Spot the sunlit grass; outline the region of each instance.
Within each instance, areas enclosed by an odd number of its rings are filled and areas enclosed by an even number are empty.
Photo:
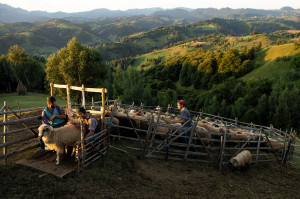
[[[45,94],[37,93],[29,93],[25,96],[20,96],[16,93],[1,93],[0,96],[0,103],[2,103],[2,106],[0,106],[1,108],[3,105],[4,101],[7,101],[8,106],[9,106],[13,109],[23,109],[41,107],[45,107],[46,105],[46,100],[49,95]],[[56,97],[58,106],[59,105],[62,106],[66,105],[66,100]]]
[[[296,50],[294,50],[293,44],[286,44],[284,45],[274,46],[269,49],[266,53],[266,55],[264,59],[266,61],[276,60],[276,58],[281,57],[287,56],[292,56],[300,53],[300,49]]]

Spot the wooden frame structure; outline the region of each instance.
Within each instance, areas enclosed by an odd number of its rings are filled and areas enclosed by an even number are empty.
[[[276,162],[284,164],[288,163],[300,165],[300,141],[295,135],[295,131],[291,130],[289,132],[276,129],[271,125],[270,127],[240,122],[236,119],[234,120],[201,112],[196,112],[190,111],[194,124],[206,117],[209,117],[211,121],[222,125],[225,130],[220,133],[202,131],[196,130],[195,125],[188,128],[184,128],[169,124],[159,123],[160,119],[164,114],[160,108],[152,107],[128,105],[119,105],[115,99],[111,118],[115,117],[120,118],[115,113],[118,105],[125,110],[125,118],[130,125],[114,125],[111,120],[106,121],[102,120],[104,124],[108,124],[108,128],[104,128],[100,133],[88,139],[84,139],[83,132],[81,141],[77,145],[78,170],[80,170],[84,168],[107,153],[110,145],[110,137],[114,137],[131,140],[137,142],[139,147],[127,147],[131,149],[139,151],[144,158],[153,158],[202,162],[207,162],[219,167],[220,169],[228,164],[228,160],[242,150],[250,150],[252,155],[252,162],[256,165],[262,162]],[[12,152],[7,153],[7,148],[33,139],[37,137],[37,133],[35,130],[40,125],[28,125],[28,122],[35,121],[40,121],[40,116],[35,116],[21,119],[16,113],[38,110],[43,110],[43,108],[37,108],[17,110],[12,110],[5,101],[3,106],[0,110],[0,115],[3,115],[3,120],[0,124],[3,128],[3,133],[0,134],[3,142],[0,146],[1,153],[0,158],[6,164],[6,159],[13,156],[38,147],[38,145],[28,146]],[[128,112],[132,109],[143,109],[151,112],[151,118],[148,120],[143,120],[131,117]],[[248,130],[254,132],[251,136],[243,140],[238,140],[230,139],[230,136],[236,136],[238,135],[229,131],[235,128]],[[27,131],[32,135],[16,140],[8,141],[7,136],[23,131]],[[51,92],[53,95],[53,88],[64,88],[68,89],[81,90],[84,97],[84,92],[91,88],[77,87],[73,87],[65,85],[58,85],[52,84]],[[130,135],[114,135],[112,129],[117,128],[130,132]],[[283,147],[277,148],[266,144],[270,143],[270,139],[274,139],[283,145]],[[9,130],[9,125],[22,124],[25,128],[13,130]],[[69,93],[68,101],[69,113],[75,110],[71,108],[70,92]],[[167,128],[169,132],[165,133],[158,131],[159,127]],[[8,120],[8,114],[12,114],[17,120]],[[147,128],[138,127],[137,123],[142,123],[146,124]],[[106,89],[91,89],[95,92],[103,91],[104,94]],[[176,114],[176,110],[169,107],[168,111]],[[186,131],[191,131],[190,137],[185,135]],[[102,110],[104,110],[105,101],[103,99],[102,104]],[[103,116],[103,112],[99,111],[92,112],[99,113]],[[210,135],[212,138],[207,138],[203,135]],[[183,142],[184,138],[188,139],[187,143]],[[82,104],[85,105],[85,97]],[[194,147],[198,151],[192,151]],[[153,118],[156,114],[156,120]]]
[[[81,141],[76,144],[76,157],[78,161],[78,170],[82,170],[87,166],[107,153],[108,149],[109,135],[108,137],[107,132],[105,118],[105,93],[107,93],[107,89],[103,88],[87,88],[83,85],[81,87],[66,85],[62,85],[50,83],[50,92],[52,97],[54,93],[54,88],[65,88],[67,93],[67,113],[69,117],[73,116],[73,112],[75,112],[75,109],[72,109],[71,98],[71,90],[80,91],[82,92],[82,106],[86,108],[85,92],[92,92],[101,94],[102,103],[101,110],[98,111],[94,110],[89,110],[89,112],[96,114],[101,114],[101,132],[97,132],[93,136],[86,138],[84,136],[84,131],[82,123],[82,120],[80,120],[81,125]]]
[[[161,108],[155,110],[151,110],[151,118],[148,120],[143,120],[132,117],[128,114],[132,108],[141,109],[141,107],[133,107],[133,105],[122,105],[125,111],[126,116],[119,117],[115,114],[112,116],[122,120],[127,119],[131,126],[117,125],[111,124],[113,127],[128,130],[133,132],[130,136],[122,135],[109,135],[112,137],[137,141],[140,147],[137,148],[127,147],[131,149],[140,151],[143,157],[152,158],[166,159],[202,162],[212,163],[220,168],[228,164],[229,159],[243,150],[249,150],[252,155],[252,162],[256,164],[263,162],[272,162],[285,163],[285,160],[290,160],[292,156],[297,159],[300,157],[295,157],[296,152],[292,154],[293,148],[300,146],[295,144],[295,138],[291,136],[291,132],[289,133],[276,129],[271,125],[270,127],[262,126],[249,123],[240,122],[236,119],[234,120],[201,112],[190,111],[194,125],[188,128],[181,127],[170,124],[159,123],[160,119],[163,115]],[[200,131],[195,128],[199,120],[208,117],[213,122],[223,126],[223,131],[218,133],[214,132]],[[252,132],[251,136],[241,140],[231,139],[234,136],[239,136],[239,134],[230,132],[229,129],[238,129],[247,130]],[[136,122],[140,122],[147,123],[148,129],[137,128]],[[168,131],[163,133],[157,130],[159,127],[168,129]],[[280,143],[280,147],[273,147],[273,143],[270,140]],[[176,112],[177,111],[169,107],[168,111]],[[187,131],[191,131],[190,136],[186,136]],[[210,135],[211,138],[205,138],[205,135]],[[156,114],[156,120],[154,120],[154,114]],[[182,140],[188,139],[187,143]],[[147,107],[151,109],[156,107]]]

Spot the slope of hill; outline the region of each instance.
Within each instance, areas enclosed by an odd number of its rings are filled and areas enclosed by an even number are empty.
[[[299,54],[300,54],[300,49],[296,50],[294,49],[293,44],[284,44],[286,45],[274,46],[273,46],[263,51],[256,57],[254,61],[256,65],[260,66],[252,71],[241,78],[243,80],[257,79],[268,78],[272,79],[273,78],[277,78],[290,71],[291,69],[288,65],[288,61],[289,57]]]

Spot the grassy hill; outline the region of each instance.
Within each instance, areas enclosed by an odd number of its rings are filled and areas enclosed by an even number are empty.
[[[260,66],[252,71],[240,79],[245,80],[264,78],[275,78],[291,70],[288,65],[288,61],[283,61],[282,58],[293,56],[299,54],[300,54],[300,49],[294,51],[293,44],[284,44],[286,45],[274,46],[273,46],[264,50],[256,57],[254,61],[256,65]]]

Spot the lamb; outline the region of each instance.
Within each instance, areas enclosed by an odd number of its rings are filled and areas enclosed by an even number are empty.
[[[252,156],[249,150],[243,150],[243,151],[239,153],[234,157],[232,157],[229,161],[229,163],[233,165],[233,166],[237,168],[241,168],[247,166],[249,166],[251,162]]]
[[[76,142],[81,140],[81,130],[74,125],[70,124],[68,124],[62,127],[54,129],[54,128],[46,124],[42,124],[38,129],[39,133],[39,137],[42,138],[43,142],[52,150],[55,150],[57,154],[56,162],[56,166],[60,164],[60,157],[64,152],[65,146],[74,145]]]

